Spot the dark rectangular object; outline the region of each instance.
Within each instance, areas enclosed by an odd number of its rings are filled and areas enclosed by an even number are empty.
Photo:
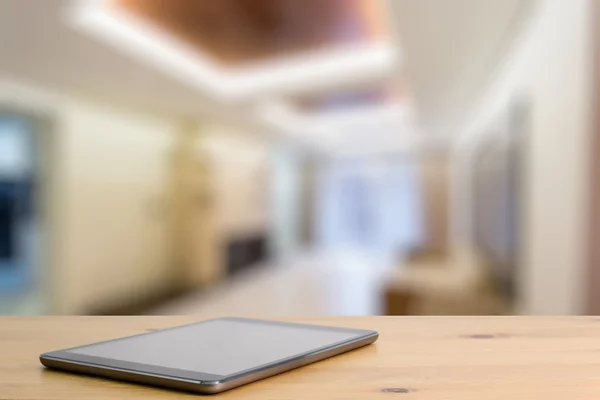
[[[229,275],[237,273],[267,260],[267,247],[265,234],[233,239],[227,246],[227,272]]]

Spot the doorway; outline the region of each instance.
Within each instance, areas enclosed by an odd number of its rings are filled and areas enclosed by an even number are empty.
[[[44,119],[19,112],[0,111],[0,314],[39,314],[44,312],[45,300],[42,275],[47,273],[49,257],[44,254],[43,234],[46,230],[43,209],[46,205],[44,193],[46,185],[47,167],[43,153],[46,147],[41,143],[48,138],[43,136],[48,125]]]

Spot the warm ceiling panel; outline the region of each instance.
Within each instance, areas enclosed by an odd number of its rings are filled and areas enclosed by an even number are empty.
[[[172,35],[210,54],[223,64],[232,65],[332,46],[354,44],[368,41],[388,35],[382,1],[373,0],[113,0],[113,6],[147,20]]]

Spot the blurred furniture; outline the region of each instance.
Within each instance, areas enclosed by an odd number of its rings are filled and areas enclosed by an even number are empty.
[[[449,246],[450,206],[450,164],[447,154],[440,152],[431,152],[423,154],[416,164],[420,183],[421,193],[421,199],[423,211],[423,226],[424,234],[422,246],[440,252]]]
[[[499,315],[512,313],[511,302],[498,287],[489,266],[484,259],[473,252],[463,251],[451,254],[439,250],[412,252],[406,259],[404,268],[399,268],[384,290],[384,310],[386,315]]]
[[[227,253],[226,262],[227,274],[231,275],[257,266],[261,263],[266,262],[268,258],[267,249],[267,234],[257,234],[255,235],[248,235],[231,238],[227,244]]]
[[[291,321],[378,330],[381,338],[373,345],[230,391],[222,395],[230,399],[259,400],[300,399],[384,399],[388,397],[453,400],[517,398],[557,400],[567,397],[578,399],[595,399],[600,391],[600,365],[594,356],[600,331],[600,325],[595,317],[436,318],[343,317],[286,318]],[[174,316],[170,317],[88,317],[0,318],[0,397],[17,400],[54,399],[150,399],[182,397],[186,394],[127,383],[45,370],[37,359],[42,352],[199,321],[199,316]]]

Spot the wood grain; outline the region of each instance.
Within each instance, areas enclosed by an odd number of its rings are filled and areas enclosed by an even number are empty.
[[[251,400],[324,399],[384,399],[388,398],[461,400],[554,399],[600,399],[600,317],[323,317],[284,319],[293,321],[379,330],[380,338],[375,344],[328,360],[217,395],[222,398]],[[43,352],[203,320],[196,316],[171,317],[0,317],[0,399],[129,399],[190,398],[197,395],[46,370],[39,364],[38,355]]]

